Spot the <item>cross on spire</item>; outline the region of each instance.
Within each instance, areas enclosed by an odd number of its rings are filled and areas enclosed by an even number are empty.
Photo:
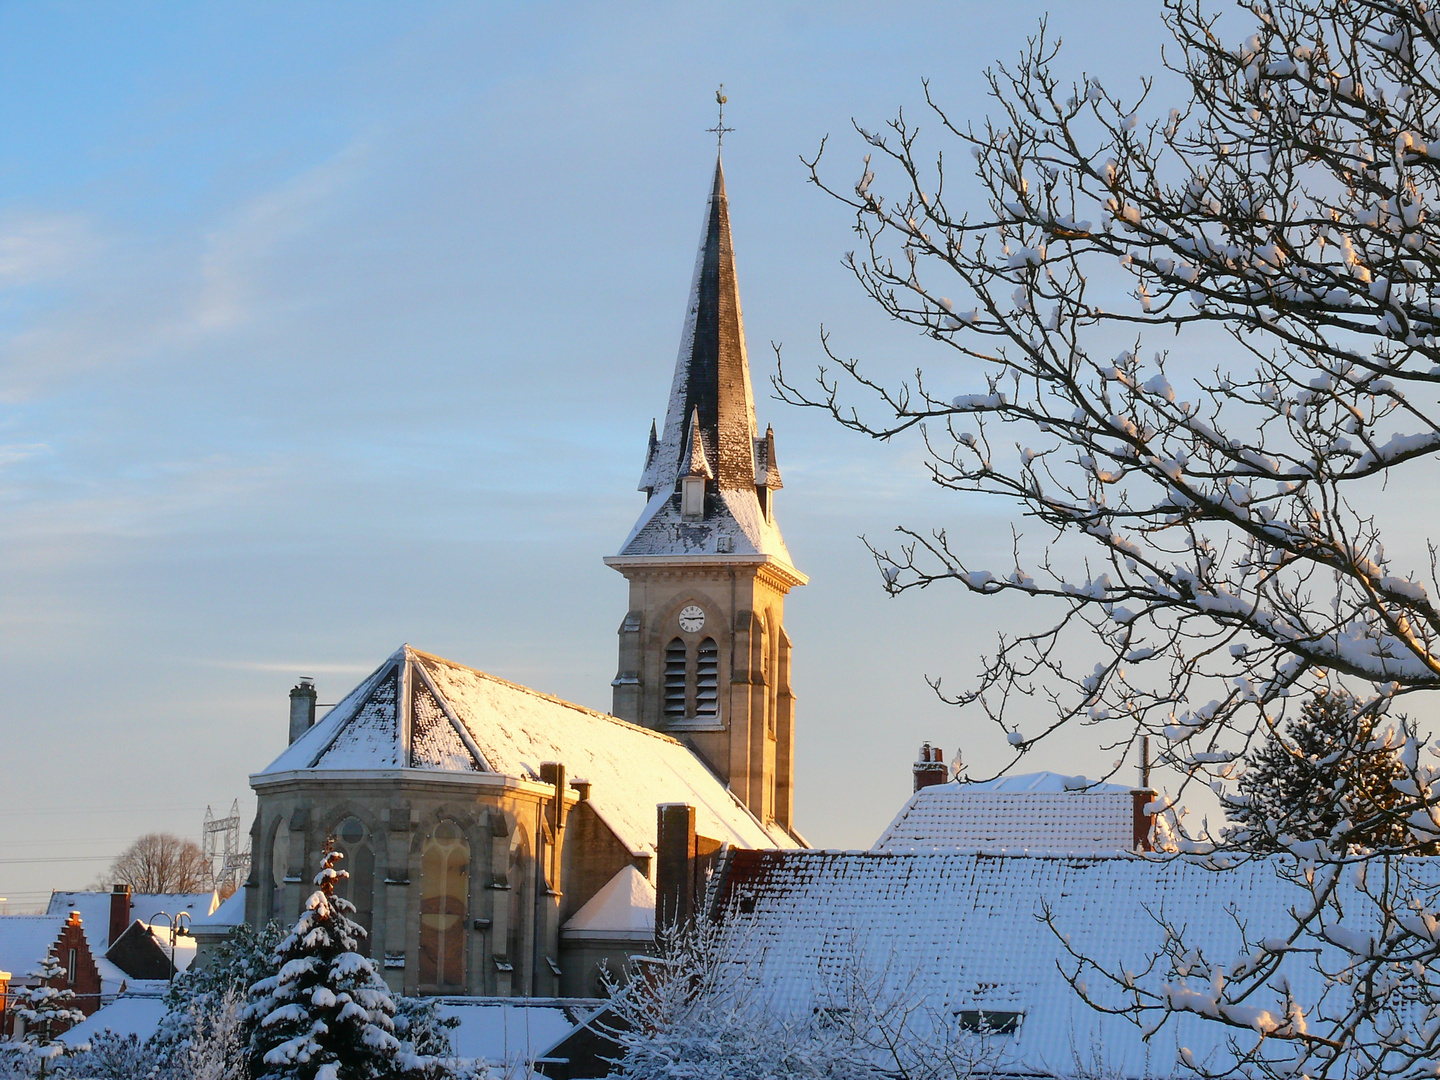
[[[726,127],[723,122],[723,109],[728,100],[722,83],[717,90],[715,95],[718,107],[719,115],[716,126],[706,130],[717,134],[717,149],[723,145],[723,137],[725,133],[735,131],[734,127]]]

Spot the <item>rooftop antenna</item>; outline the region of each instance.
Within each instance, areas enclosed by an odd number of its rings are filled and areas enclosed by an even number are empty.
[[[727,96],[724,92],[723,82],[717,90],[715,96],[718,107],[719,115],[716,126],[706,130],[717,134],[717,152],[723,144],[723,137],[725,133],[735,131],[734,127],[726,127],[723,122],[723,109],[728,100]]]

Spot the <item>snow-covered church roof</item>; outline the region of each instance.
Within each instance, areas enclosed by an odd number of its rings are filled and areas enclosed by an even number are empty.
[[[885,852],[961,851],[1056,852],[1108,852],[1132,850],[1134,843],[1134,799],[1130,788],[1051,773],[1036,773],[974,783],[944,783],[923,788],[912,795],[872,849]]]
[[[652,493],[648,503],[622,547],[619,557],[725,555],[772,557],[793,571],[790,556],[773,517],[762,508],[756,488],[772,491],[782,486],[772,430],[760,433],[756,422],[723,171],[717,159],[663,431],[656,438],[653,428],[639,489]],[[681,476],[710,476],[704,520],[684,520],[676,487]]]
[[[777,826],[767,829],[683,744],[667,736],[406,646],[400,648],[250,782],[256,787],[297,775],[398,774],[408,770],[455,775],[499,775],[522,781],[539,781],[542,762],[564,762],[571,777],[590,781],[589,805],[633,854],[655,852],[658,803],[683,802],[695,806],[697,832],[714,840],[746,847],[794,847],[796,843]]]

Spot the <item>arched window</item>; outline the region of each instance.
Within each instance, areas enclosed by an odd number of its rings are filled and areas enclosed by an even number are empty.
[[[510,886],[507,951],[507,959],[512,968],[511,983],[511,995],[523,995],[529,992],[525,976],[528,970],[525,927],[532,909],[532,901],[530,896],[531,864],[528,840],[523,829],[517,829],[512,839],[508,880]]]
[[[696,717],[714,718],[718,711],[718,690],[719,652],[717,644],[712,638],[706,638],[700,644],[697,650],[696,677]]]
[[[271,875],[273,886],[271,893],[268,917],[284,924],[289,913],[282,911],[284,896],[284,881],[289,868],[290,831],[288,821],[283,817],[276,825],[271,848]]]
[[[676,637],[665,648],[664,691],[664,715],[668,718],[684,718],[686,714],[687,651],[684,641]]]
[[[424,846],[421,863],[419,982],[422,986],[444,990],[463,991],[465,984],[466,927],[468,910],[469,846],[459,826],[448,820],[439,823]]]
[[[334,890],[355,905],[354,920],[364,928],[366,935],[358,944],[358,951],[363,955],[374,955],[373,934],[374,880],[375,857],[368,831],[360,820],[352,816],[343,820],[336,831],[336,847],[344,856],[340,867],[350,875]]]

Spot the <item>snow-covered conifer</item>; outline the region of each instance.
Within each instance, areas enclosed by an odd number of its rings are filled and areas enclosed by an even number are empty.
[[[66,1045],[57,1041],[60,1034],[84,1020],[84,1013],[72,1006],[76,995],[72,990],[55,985],[65,983],[65,970],[53,952],[48,952],[35,969],[26,974],[32,983],[16,990],[12,1012],[23,1024],[22,1051],[36,1063],[38,1076],[45,1077],[53,1070],[55,1061],[69,1052]]]
[[[333,891],[346,874],[336,866],[343,857],[328,840],[314,891],[292,931],[280,942],[273,956],[278,972],[254,984],[246,1014],[256,1025],[250,1048],[251,1070],[256,1080],[361,1080],[392,1076],[401,1045],[395,1036],[395,1004],[373,961],[355,951],[365,930],[349,917],[356,907]]]
[[[1354,696],[1339,688],[1313,695],[1295,717],[1251,755],[1247,770],[1237,781],[1238,796],[1227,799],[1225,809],[1234,827],[1231,836],[1238,844],[1257,851],[1282,851],[1291,840],[1326,840],[1339,852],[1363,849],[1406,849],[1412,844],[1411,829],[1397,812],[1405,798],[1393,785],[1404,776],[1399,737],[1385,738],[1373,715],[1361,711]]]

